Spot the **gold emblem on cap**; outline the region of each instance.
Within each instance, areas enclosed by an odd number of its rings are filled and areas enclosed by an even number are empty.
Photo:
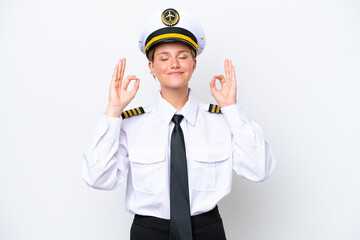
[[[165,25],[169,26],[173,26],[177,24],[179,20],[179,16],[178,12],[174,9],[168,8],[170,9],[166,9],[162,14],[162,21]]]

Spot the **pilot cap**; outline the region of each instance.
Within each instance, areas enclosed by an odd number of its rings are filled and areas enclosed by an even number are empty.
[[[144,25],[139,37],[139,47],[142,52],[148,57],[148,52],[150,48],[164,42],[183,42],[187,44],[195,50],[196,56],[200,55],[204,48],[206,43],[205,34],[201,25],[194,17],[187,13],[183,11],[178,11],[174,9],[170,8],[163,11],[155,13]]]

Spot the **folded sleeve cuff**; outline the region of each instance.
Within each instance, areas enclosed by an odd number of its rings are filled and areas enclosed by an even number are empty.
[[[109,138],[113,138],[118,139],[120,135],[120,131],[122,122],[122,118],[108,117],[105,115],[103,115],[102,120],[107,127],[105,128],[107,129],[105,133],[104,137]]]
[[[232,105],[221,108],[221,112],[222,111],[230,126],[230,128],[242,127],[245,122],[242,118],[241,116],[241,112],[242,112],[236,104]]]
[[[227,121],[230,127],[232,133],[238,136],[243,136],[249,139],[251,139],[252,145],[257,145],[259,142],[261,136],[260,131],[257,135],[257,124],[249,119],[238,104],[234,105],[236,104],[221,108],[225,118]]]

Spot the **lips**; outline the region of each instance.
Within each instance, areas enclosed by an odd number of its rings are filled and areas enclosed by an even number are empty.
[[[175,76],[183,74],[183,72],[169,72],[168,75]]]

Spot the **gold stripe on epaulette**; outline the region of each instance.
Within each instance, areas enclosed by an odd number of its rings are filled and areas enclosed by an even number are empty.
[[[208,111],[212,113],[215,113],[222,114],[222,112],[220,106],[214,104],[210,104],[209,106],[209,110]]]
[[[122,117],[122,119],[128,118],[133,116],[140,115],[146,112],[144,110],[142,107],[137,107],[139,108],[136,108],[124,111],[121,115]]]

